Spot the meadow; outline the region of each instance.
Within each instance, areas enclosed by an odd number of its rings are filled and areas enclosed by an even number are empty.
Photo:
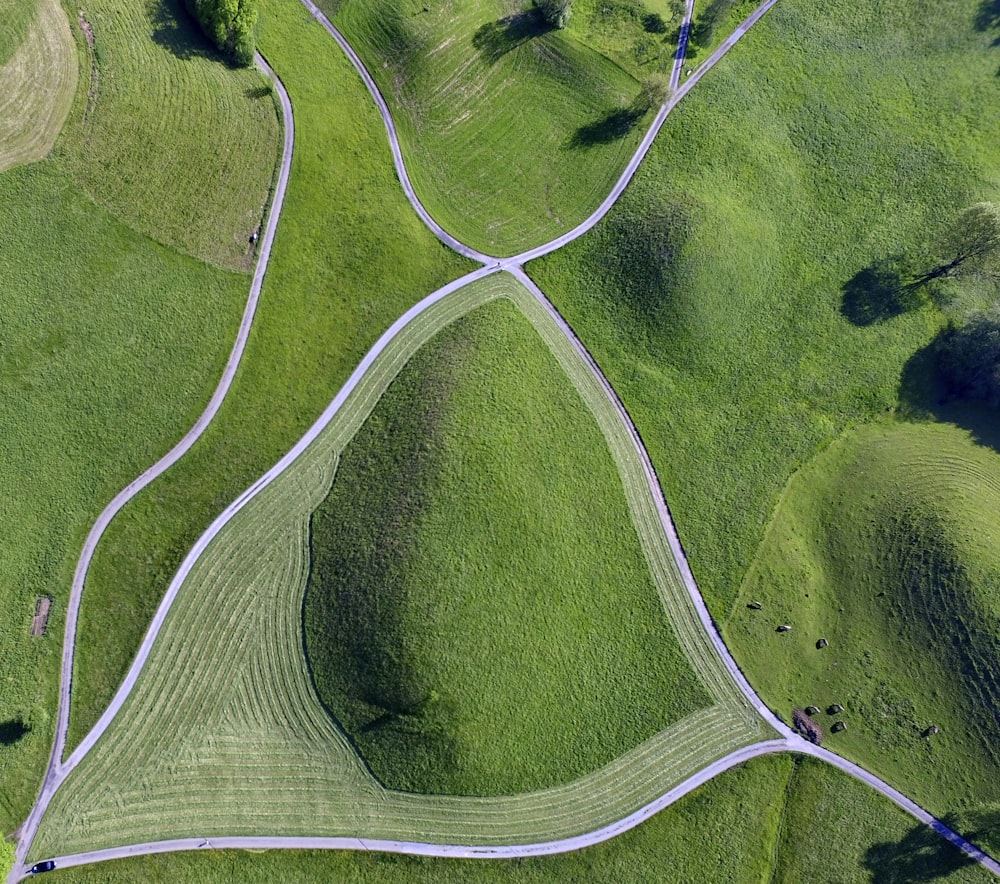
[[[802,470],[789,484],[742,588],[740,599],[723,632],[767,703],[788,717],[793,706],[842,704],[849,730],[830,739],[830,747],[905,788],[909,795],[939,815],[951,814],[995,846],[1000,845],[1000,824],[985,829],[973,820],[999,804],[997,739],[1000,734],[1000,615],[994,590],[1000,578],[996,563],[1000,542],[1000,456],[953,424],[884,422],[848,433]],[[788,635],[775,635],[774,623],[794,624]],[[744,606],[751,599],[763,603],[759,611]],[[815,647],[820,637],[828,639],[828,648]]]
[[[687,662],[660,604],[607,442],[546,345],[510,300],[486,304],[448,326],[421,348],[392,384],[341,456],[331,493],[311,517],[311,565],[304,606],[306,652],[318,694],[383,785],[407,791],[464,795],[503,795],[554,786],[595,770],[712,700]]]
[[[612,212],[587,236],[529,266],[529,271],[584,341],[624,400],[652,456],[700,586],[715,617],[725,619],[789,476],[848,426],[896,408],[901,374],[910,357],[932,338],[944,320],[931,306],[868,324],[855,324],[846,294],[852,279],[881,258],[931,242],[962,207],[998,194],[1000,155],[992,134],[1000,121],[994,95],[998,57],[991,33],[975,29],[977,3],[959,0],[928,7],[915,17],[909,3],[892,2],[860,15],[853,4],[833,3],[821,9],[791,0],[773,9],[671,115],[638,175]],[[949,69],[947,81],[928,72]]]
[[[664,46],[665,35],[648,34],[636,9],[614,17],[614,26],[602,24],[599,3],[581,0],[566,30],[549,30],[528,2],[523,8],[500,0],[478,0],[425,7],[421,0],[329,1],[321,4],[361,56],[393,111],[410,176],[422,201],[438,222],[464,242],[488,254],[510,255],[547,241],[582,221],[606,197],[639,140],[644,122],[627,111],[640,88],[635,75],[669,68],[674,48]],[[625,68],[617,60],[644,37],[659,47],[642,66],[634,61]]]
[[[0,419],[5,454],[0,472],[0,522],[5,540],[0,553],[0,670],[4,674],[0,701],[0,831],[9,832],[23,820],[33,800],[51,743],[65,602],[77,556],[87,530],[107,501],[128,481],[164,453],[200,413],[222,369],[246,296],[250,278],[187,257],[154,241],[91,199],[79,181],[81,167],[99,167],[107,159],[96,154],[114,105],[114,139],[124,150],[144,137],[138,116],[168,116],[183,105],[186,116],[185,173],[189,186],[236,190],[233,212],[258,211],[270,185],[278,123],[269,102],[270,128],[259,120],[258,104],[245,91],[260,82],[258,74],[213,76],[162,96],[148,94],[140,108],[108,102],[107,115],[93,119],[88,74],[82,73],[54,154],[40,162],[12,167],[0,174],[0,223],[5,269],[0,291],[5,309],[0,330],[0,373],[5,387]],[[101,45],[109,49],[100,66],[106,82],[116,78],[118,59],[131,59],[130,76],[144,83],[157,82],[158,69],[184,65],[171,51],[131,34],[117,47],[103,27],[104,16],[136,22],[135,4],[93,4],[88,9]],[[254,148],[269,149],[264,176],[221,176],[207,158],[218,149],[208,134],[218,132],[218,118],[204,110],[217,101],[256,117]],[[126,185],[125,177],[139,178],[143,168],[124,163],[101,174],[121,177],[116,187],[132,213],[155,214],[170,198]],[[73,73],[88,44],[72,9],[70,24],[56,5],[40,3],[35,21],[66,35]],[[28,636],[39,595],[55,599],[45,638]],[[119,624],[105,611],[100,631],[112,632]],[[25,67],[32,93],[42,82]],[[192,219],[191,234],[201,234],[198,219]]]
[[[439,842],[522,843],[583,833],[624,817],[717,758],[768,735],[768,729],[730,681],[702,627],[677,572],[626,430],[584,363],[546,309],[508,276],[495,274],[453,292],[405,326],[379,356],[326,425],[294,448],[286,463],[211,536],[173,591],[173,603],[134,687],[119,712],[55,794],[30,851],[35,858],[132,841],[216,834],[345,835]],[[310,562],[310,520],[328,495],[345,448],[414,353],[444,327],[496,297],[512,300],[535,328],[597,420],[614,458],[653,580],[678,641],[708,696],[708,704],[637,744],[607,764],[563,785],[514,795],[482,796],[423,795],[383,788],[316,697],[303,644],[302,609]],[[589,690],[597,690],[606,669],[592,666]],[[528,699],[497,713],[514,718]],[[525,631],[522,624],[510,623],[511,635]]]
[[[927,828],[915,825],[911,819],[878,795],[839,771],[807,758],[795,763],[790,755],[761,757],[718,776],[638,827],[607,842],[569,854],[504,861],[440,859],[337,851],[297,851],[245,852],[219,850],[147,856],[53,872],[51,881],[75,884],[119,884],[130,881],[211,883],[292,880],[299,882],[353,881],[362,884],[430,884],[434,882],[530,882],[727,881],[750,884],[762,881],[795,882],[819,879],[852,884],[938,880],[955,884],[993,880],[988,872],[972,864]]]
[[[4,23],[4,27],[0,33],[0,68],[14,55],[17,49],[21,46],[38,14],[41,4],[40,0],[27,0],[0,0],[0,18]]]
[[[81,607],[69,749],[85,735],[112,698],[133,657],[172,575],[198,537],[225,506],[277,461],[312,424],[377,337],[415,301],[469,269],[469,263],[444,249],[419,221],[399,189],[380,118],[352,68],[329,37],[298,3],[290,2],[262,10],[262,51],[281,75],[295,107],[296,145],[290,181],[261,299],[241,367],[219,414],[193,449],[179,463],[132,501],[111,524],[94,558]]]

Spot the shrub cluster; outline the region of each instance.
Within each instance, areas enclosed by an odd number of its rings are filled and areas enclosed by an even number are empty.
[[[255,50],[255,33],[258,16],[257,0],[185,0],[186,9],[197,21],[206,35],[233,64],[247,68],[252,62]]]

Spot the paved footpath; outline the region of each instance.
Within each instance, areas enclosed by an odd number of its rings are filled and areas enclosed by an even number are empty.
[[[551,252],[589,231],[609,212],[636,173],[670,111],[778,0],[765,0],[682,86],[678,86],[691,25],[694,0],[688,0],[671,79],[673,90],[606,200],[583,223],[550,242],[507,259],[489,256],[468,247],[443,230],[422,205],[411,185],[389,107],[354,49],[311,0],[301,0],[349,58],[375,100],[386,128],[398,177],[414,210],[443,243],[484,266],[429,295],[401,316],[369,351],[319,420],[285,457],[227,508],[198,541],[175,576],[123,684],[100,720],[65,763],[61,762],[68,730],[74,642],[82,588],[96,545],[112,518],[127,502],[189,450],[216,414],[234,378],[248,338],[288,179],[294,139],[291,105],[283,86],[259,54],[256,60],[275,83],[285,121],[285,140],[279,179],[244,317],[229,362],[208,407],[188,434],[162,459],[122,491],[106,508],[89,534],[75,574],[68,611],[56,740],[41,792],[24,826],[8,884],[14,884],[25,876],[24,858],[51,798],[65,777],[79,764],[116,715],[136,682],[176,594],[197,558],[226,522],[295,460],[330,421],[387,344],[426,309],[474,280],[501,270],[511,273],[547,310],[586,363],[620,418],[640,459],[667,538],[690,597],[719,656],[746,699],[782,738],[746,746],[710,764],[630,816],[593,832],[555,841],[503,846],[480,846],[343,838],[304,838],[250,837],[196,838],[144,843],[54,858],[59,868],[150,853],[217,848],[329,848],[371,850],[432,856],[509,858],[566,852],[599,843],[634,827],[720,773],[759,755],[790,750],[825,760],[871,786],[1000,877],[1000,863],[885,782],[859,766],[803,739],[784,724],[759,698],[728,651],[696,585],[648,453],[621,400],[589,352],[523,267],[527,261]]]

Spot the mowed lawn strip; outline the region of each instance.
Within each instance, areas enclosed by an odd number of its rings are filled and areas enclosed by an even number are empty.
[[[262,49],[285,83],[295,108],[296,145],[291,178],[258,313],[240,372],[216,421],[186,458],[127,507],[111,526],[95,557],[81,610],[70,746],[81,740],[108,704],[130,663],[171,576],[202,531],[233,498],[280,458],[316,419],[373,341],[410,305],[471,266],[445,249],[421,224],[398,187],[381,121],[359,79],[334,43],[297,3],[275,4],[264,13]]]
[[[545,242],[582,221],[609,192],[638,141],[643,122],[625,112],[639,89],[639,81],[597,50],[581,42],[575,31],[548,30],[529,2],[522,6],[491,0],[425,6],[421,0],[353,0],[329,2],[321,4],[364,61],[392,109],[411,176],[420,198],[437,221],[465,243],[489,254],[509,255]]]
[[[32,24],[37,16],[38,10],[41,4],[40,0],[0,0],[0,20],[4,21],[4,26],[0,32],[0,66],[4,65],[21,45],[26,37]]]
[[[306,649],[319,695],[345,728],[376,776],[389,788],[444,794],[509,794],[556,785],[597,769],[679,719],[711,703],[665,617],[605,438],[545,344],[512,302],[500,299],[479,308],[441,331],[407,364],[342,455],[332,490],[311,521],[312,568],[305,600]]]
[[[901,0],[861,14],[848,2],[819,7],[783,0],[672,114],[637,177],[610,215],[590,234],[528,268],[599,361],[634,418],[659,473],[697,579],[716,618],[727,615],[783,486],[793,471],[849,424],[895,406],[900,373],[909,356],[931,338],[942,319],[931,309],[863,327],[853,325],[843,313],[843,286],[874,261],[932,239],[963,206],[998,196],[1000,156],[993,134],[1000,123],[1000,108],[993,99],[1000,56],[990,34],[974,30],[977,3],[965,0],[914,10]]]
[[[607,825],[642,807],[711,762],[770,734],[725,673],[694,613],[682,582],[663,562],[669,552],[645,483],[634,479],[642,467],[610,405],[549,313],[508,275],[496,274],[457,290],[416,315],[378,356],[325,427],[266,485],[229,517],[189,567],[134,688],[95,745],[62,783],[46,813],[30,853],[36,858],[117,844],[200,834],[348,835],[441,843],[520,844],[573,836]],[[477,306],[501,296],[513,300],[549,346],[606,435],[660,599],[685,653],[711,697],[712,704],[680,719],[596,770],[555,788],[489,797],[427,795],[385,790],[372,776],[316,696],[303,645],[302,609],[310,559],[309,520],[329,492],[340,455],[412,355],[439,331]],[[503,711],[508,719],[518,714],[520,706]],[[650,654],[671,653],[658,645]]]
[[[972,838],[985,836],[994,850],[1000,845],[1000,820],[993,811],[1000,800],[1000,756],[996,750],[1000,729],[1000,610],[995,593],[1000,577],[996,563],[1000,547],[1000,454],[978,445],[955,425],[888,422],[848,433],[810,463],[788,485],[725,629],[726,638],[764,699],[787,718],[794,706],[841,704],[844,712],[816,717],[827,731],[836,720],[846,720],[848,731],[829,736],[829,746],[876,772]],[[788,635],[775,635],[776,621],[794,625]],[[760,611],[745,607],[751,599],[763,603]],[[821,637],[830,645],[816,648]]]
[[[54,871],[52,881],[70,884],[119,884],[140,880],[154,884],[227,884],[232,881],[249,882],[346,880],[363,884],[424,884],[570,882],[662,881],[677,884],[693,881],[727,881],[751,884],[767,879],[792,884],[820,873],[845,884],[867,884],[872,880],[919,880],[922,876],[955,884],[993,881],[989,872],[972,863],[926,826],[918,824],[884,798],[840,771],[808,758],[795,765],[790,755],[764,756],[723,773],[634,829],[602,844],[566,854],[510,860],[479,860],[424,858],[373,852],[276,850],[261,852],[218,850],[152,855]]]

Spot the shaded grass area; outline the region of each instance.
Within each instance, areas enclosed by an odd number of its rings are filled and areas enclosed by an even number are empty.
[[[86,531],[103,506],[129,480],[162,454],[195,418],[224,364],[227,338],[236,324],[247,285],[245,277],[226,273],[171,252],[138,235],[84,197],[59,162],[47,161],[6,171],[0,178],[0,227],[5,269],[0,285],[3,319],[0,325],[0,433],[5,443],[0,471],[0,523],[5,541],[0,548],[0,721],[20,721],[26,729],[18,740],[0,742],[0,831],[11,831],[28,812],[51,744],[65,603],[75,562]],[[54,603],[45,637],[29,637],[37,595],[52,594]],[[99,621],[107,632],[118,628],[111,612],[104,612]]]
[[[311,519],[312,568],[304,604],[306,647],[318,693],[345,728],[378,779],[390,788],[421,792],[487,795],[516,793],[563,783],[597,769],[681,718],[713,702],[688,663],[664,614],[605,439],[591,414],[542,340],[510,300],[486,304],[446,328],[420,350],[394,382],[341,458],[331,494]]]
[[[116,884],[138,880],[150,882],[246,882],[347,880],[364,884],[415,882],[516,882],[727,881],[738,882],[824,880],[843,882],[908,881],[986,882],[994,879],[982,867],[968,865],[963,856],[929,829],[916,823],[880,796],[836,770],[806,758],[796,766],[789,756],[764,756],[719,776],[640,826],[606,843],[568,854],[506,861],[429,859],[373,853],[306,851],[237,852],[219,851],[149,856],[54,872],[51,880],[92,884]]]
[[[639,89],[637,80],[597,49],[581,41],[578,30],[548,30],[529,2],[519,7],[495,0],[427,6],[419,0],[327,3],[322,4],[363,59],[392,108],[414,186],[430,212],[448,230],[471,246],[489,253],[509,255],[552,238],[583,220],[609,191],[638,140],[640,126],[631,125],[606,140],[589,142],[585,151],[572,143],[576,132],[629,105]]]
[[[1000,752],[1000,609],[995,590],[1000,583],[997,555],[1000,550],[1000,454],[972,443],[967,433],[948,425],[889,422],[847,434],[801,471],[788,486],[744,585],[740,601],[760,600],[761,611],[736,605],[725,629],[726,639],[765,701],[788,719],[792,706],[842,704],[844,712],[830,718],[847,720],[848,731],[829,737],[828,746],[870,768],[940,816],[966,811],[987,812],[1000,804]],[[1000,844],[1000,826],[972,826],[995,850]],[[775,635],[775,623],[793,624],[791,633]],[[829,648],[816,649],[819,637],[829,640]]]
[[[609,216],[588,235],[529,268],[597,358],[629,409],[653,457],[698,581],[716,617],[727,613],[789,475],[852,421],[866,420],[896,405],[900,373],[912,354],[931,339],[941,320],[931,306],[858,328],[841,314],[845,283],[878,260],[932,240],[945,220],[975,201],[995,197],[998,185],[996,48],[973,25],[977,4],[959,0],[914,11],[906,2],[883,3],[877,13],[839,2],[819,8],[793,0],[775,7],[672,115],[638,176]],[[931,72],[949,70],[947,83]]]
[[[136,230],[172,248],[228,269],[250,270],[255,257],[249,235],[261,225],[273,175],[280,134],[275,104],[260,73],[254,69],[237,70],[227,67],[209,45],[180,0],[92,0],[82,12],[93,36],[93,46],[80,30],[78,5],[65,5],[76,38],[81,59],[82,94],[59,149],[62,161],[88,196]]]
[[[279,459],[317,417],[379,334],[414,302],[467,269],[468,263],[445,250],[412,212],[396,181],[381,121],[355,74],[334,44],[297,3],[289,2],[264,10],[261,48],[285,83],[295,107],[296,147],[291,179],[261,301],[243,363],[224,406],[209,430],[185,459],[133,501],[112,524],[95,557],[81,611],[70,747],[84,736],[111,699],[131,661],[171,576],[199,535],[230,501]]]

